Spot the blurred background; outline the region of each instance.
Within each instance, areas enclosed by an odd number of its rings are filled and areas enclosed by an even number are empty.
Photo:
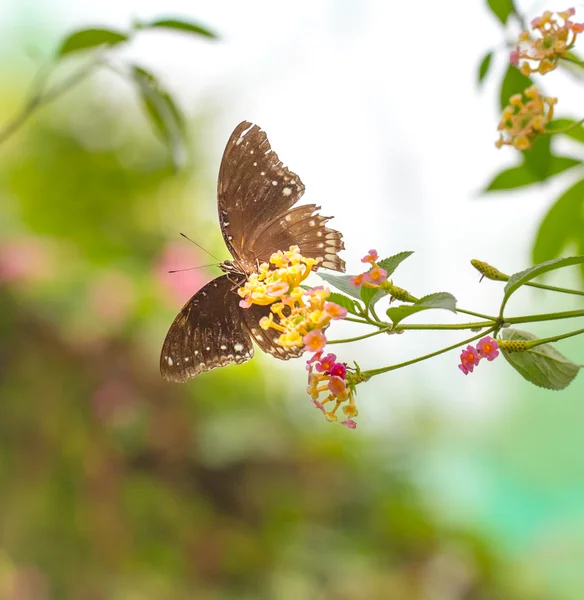
[[[496,77],[479,92],[475,81],[478,64],[487,48],[504,47],[504,34],[482,0],[453,8],[427,0],[399,5],[378,0],[254,1],[122,0],[115,2],[0,0],[0,127],[10,123],[30,98],[34,80],[71,31],[94,26],[127,31],[136,23],[170,16],[199,23],[217,33],[218,40],[165,29],[143,31],[110,52],[115,65],[134,64],[154,74],[184,113],[188,144],[177,166],[149,120],[132,83],[103,67],[48,105],[40,107],[10,136],[0,135],[0,599],[14,600],[312,599],[319,600],[581,600],[584,586],[583,378],[561,393],[541,390],[519,378],[502,359],[482,367],[465,379],[457,369],[457,352],[373,380],[359,388],[359,425],[356,431],[327,424],[305,395],[303,361],[280,364],[268,357],[202,375],[186,385],[169,384],[159,377],[158,354],[168,327],[183,303],[219,270],[207,268],[171,275],[166,271],[214,262],[178,235],[181,230],[221,259],[227,259],[216,216],[216,179],[222,151],[233,128],[244,118],[264,127],[281,159],[304,179],[307,202],[319,203],[345,236],[348,272],[359,272],[361,256],[373,245],[383,257],[405,250],[417,251],[399,270],[395,282],[417,295],[450,290],[465,309],[493,313],[502,291],[494,282],[479,283],[469,259],[481,258],[509,273],[528,267],[534,233],[554,194],[571,176],[515,194],[480,195],[495,171],[514,162],[512,150],[495,150],[498,118]],[[414,333],[335,347],[341,359],[369,368],[400,362],[457,341],[457,335]],[[512,306],[517,314],[575,308],[582,305],[527,290]],[[566,112],[582,117],[573,81],[558,78],[552,82]],[[63,61],[54,77],[64,82],[87,57],[80,54]],[[572,337],[559,348],[578,363],[583,341]],[[336,337],[363,333],[358,327],[341,322]],[[542,9],[567,6],[522,4],[529,18]],[[492,67],[499,76],[507,66],[505,50]],[[558,278],[567,285],[582,286],[575,272]],[[552,335],[558,327],[539,326],[533,333]]]

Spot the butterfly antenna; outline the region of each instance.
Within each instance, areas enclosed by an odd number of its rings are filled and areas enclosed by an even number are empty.
[[[208,254],[213,258],[219,263],[221,263],[221,261],[211,253],[196,242],[183,233],[181,231],[180,235],[195,245]]]
[[[212,264],[197,266],[194,267],[168,271],[168,273],[174,273],[188,271],[201,268],[213,267],[218,265],[215,263]]]

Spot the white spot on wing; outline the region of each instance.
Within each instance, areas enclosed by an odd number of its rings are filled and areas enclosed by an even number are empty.
[[[168,357],[167,361],[169,366],[173,366],[174,363],[172,358],[170,357]]]
[[[279,183],[275,180],[273,180],[272,183],[273,186],[277,186],[278,184]]]
[[[282,194],[285,196],[290,196],[292,192],[291,188],[287,187],[284,187],[282,191]]]
[[[226,350],[227,348],[227,346],[226,345],[222,345],[220,346],[221,350]]]
[[[244,346],[240,343],[236,343],[234,346],[234,350],[237,352],[241,352],[244,348]]]

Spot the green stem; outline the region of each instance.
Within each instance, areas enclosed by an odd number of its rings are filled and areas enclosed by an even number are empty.
[[[457,306],[456,311],[459,313],[465,314],[479,318],[495,321],[497,319],[496,318],[489,315],[486,315],[479,313],[458,308]]]
[[[41,70],[35,79],[36,81],[35,86],[36,90],[22,108],[4,127],[0,132],[0,145],[7,140],[29,119],[37,108],[48,104],[79,83],[89,75],[98,64],[98,60],[92,60],[90,64],[85,66],[60,83],[56,84],[45,93],[44,90],[47,81],[50,74],[50,70]]]
[[[368,321],[352,317],[346,317],[342,320],[362,324],[370,324]]]
[[[368,379],[372,377],[372,376],[388,372],[417,363],[422,361],[439,355],[446,352],[459,348],[460,346],[468,344],[490,333],[495,328],[492,328],[486,332],[482,332],[473,337],[429,354],[401,363],[382,368],[364,371],[361,374]]]
[[[559,335],[541,339],[531,341],[527,343],[529,350],[540,345],[548,343],[552,343],[557,341],[578,335],[584,333],[584,328],[579,330],[575,331],[564,334]]]
[[[524,285],[528,286],[541,289],[558,292],[569,294],[584,296],[584,291],[570,289],[552,286],[530,282],[529,282]]]
[[[395,329],[396,331],[405,330],[460,330],[480,328],[490,327],[494,327],[496,322],[494,319],[486,321],[465,323],[459,324],[427,324],[405,325],[398,325]]]
[[[535,322],[548,321],[569,318],[581,317],[584,316],[584,310],[572,310],[574,311],[569,311],[536,315],[530,315],[523,317],[517,317],[505,318],[504,321],[507,324],[515,324]]]
[[[359,336],[351,338],[342,339],[336,340],[327,340],[327,345],[334,344],[347,343],[354,342],[369,338],[380,334],[385,333],[391,329],[388,327],[383,329]]]

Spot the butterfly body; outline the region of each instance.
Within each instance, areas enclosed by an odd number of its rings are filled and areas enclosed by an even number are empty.
[[[242,121],[231,135],[222,158],[218,182],[218,207],[220,227],[227,247],[234,259],[222,262],[220,267],[224,274],[207,284],[187,302],[170,327],[161,351],[160,366],[162,376],[169,381],[184,382],[202,372],[233,363],[240,364],[253,357],[252,338],[263,351],[284,361],[303,354],[303,348],[283,348],[276,343],[278,333],[273,330],[264,331],[259,326],[260,319],[270,313],[270,307],[254,305],[241,309],[237,288],[278,250],[288,250],[291,245],[299,246],[302,256],[318,259],[318,266],[344,272],[346,263],[337,255],[344,247],[341,233],[325,226],[329,218],[318,214],[319,207],[314,204],[295,206],[305,191],[301,179],[281,163],[276,153],[272,151],[266,135],[258,126]]]

